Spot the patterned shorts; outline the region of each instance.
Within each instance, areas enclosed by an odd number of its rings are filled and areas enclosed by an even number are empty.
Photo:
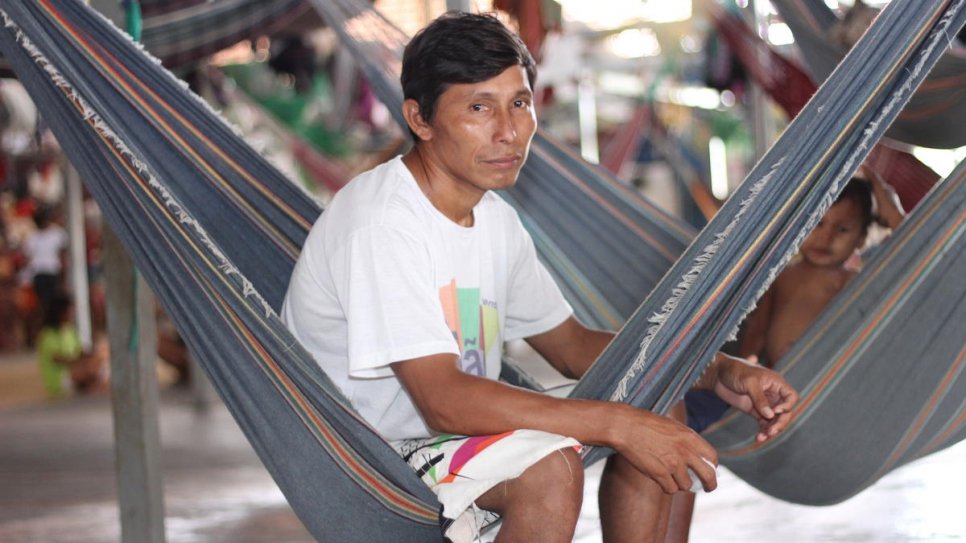
[[[578,449],[582,446],[575,439],[545,432],[525,429],[494,435],[465,437],[446,434],[424,439],[408,440],[396,443],[396,449],[424,482],[435,492],[443,507],[444,535],[454,542],[471,541],[477,537],[481,528],[496,520],[496,514],[478,509],[474,503],[476,499],[501,482],[517,477],[533,464],[555,451],[569,447]]]

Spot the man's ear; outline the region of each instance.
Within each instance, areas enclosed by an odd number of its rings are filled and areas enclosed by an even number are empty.
[[[432,128],[430,124],[426,122],[421,113],[419,105],[414,99],[406,99],[403,104],[402,111],[405,119],[409,127],[416,135],[421,140],[430,140],[432,137]]]

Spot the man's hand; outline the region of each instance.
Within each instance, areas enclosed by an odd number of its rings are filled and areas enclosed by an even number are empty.
[[[758,365],[754,356],[747,361],[718,353],[714,363],[714,379],[712,388],[719,397],[734,407],[752,416],[758,421],[760,430],[756,437],[757,441],[764,441],[776,435],[785,428],[791,417],[790,410],[798,402],[798,394],[784,378],[776,372]]]
[[[620,435],[615,437],[614,449],[638,470],[658,483],[667,494],[690,490],[692,485],[689,469],[699,477],[705,490],[710,491],[717,487],[715,467],[718,463],[717,453],[713,447],[690,428],[670,418],[644,410],[626,406],[617,415],[614,427],[619,429]]]
[[[562,399],[509,386],[503,383],[467,374],[458,369],[455,354],[440,354],[392,364],[392,368],[429,427],[439,432],[466,435],[489,435],[522,428],[535,429],[572,437],[585,444],[613,448],[633,467],[654,480],[668,493],[689,490],[692,485],[688,469],[697,475],[706,490],[713,490],[717,486],[716,476],[717,454],[713,447],[688,427],[670,418],[621,403],[591,400]]]

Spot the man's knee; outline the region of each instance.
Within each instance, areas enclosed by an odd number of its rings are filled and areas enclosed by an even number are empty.
[[[659,484],[648,476],[639,470],[629,461],[620,454],[615,454],[608,458],[603,474],[603,478],[606,483],[602,483],[602,486],[613,486],[613,484],[617,484],[626,489],[636,488],[638,492],[645,492],[650,493],[654,490],[664,493]]]
[[[482,507],[487,508],[481,501],[492,503],[497,511],[518,505],[553,508],[565,514],[566,510],[579,512],[583,494],[584,470],[578,454],[571,448],[565,448],[551,453],[531,466],[519,476],[492,489],[477,503]]]
[[[568,448],[555,451],[537,462],[522,474],[520,479],[525,479],[525,485],[532,488],[535,492],[544,493],[551,491],[556,491],[581,497],[583,488],[584,476],[583,466],[577,453],[573,448]]]
[[[503,516],[503,523],[496,541],[544,541],[563,542],[572,540],[582,504],[584,471],[579,458],[573,449],[568,448],[556,451],[538,461],[516,478],[501,484],[487,492],[476,502],[479,507],[497,512]]]

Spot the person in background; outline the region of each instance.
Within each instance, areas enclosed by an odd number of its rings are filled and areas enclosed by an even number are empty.
[[[40,206],[34,214],[36,228],[25,240],[21,249],[26,261],[24,272],[27,279],[34,290],[43,320],[46,320],[48,308],[55,294],[64,287],[64,274],[68,244],[68,237],[64,228],[57,223],[53,207]]]
[[[46,395],[50,399],[62,398],[75,391],[82,393],[105,390],[107,383],[107,356],[100,348],[92,352],[84,352],[74,321],[74,306],[69,295],[62,292],[55,292],[52,296],[41,328],[37,338],[37,355],[42,382]],[[107,342],[98,342],[102,348]]]

